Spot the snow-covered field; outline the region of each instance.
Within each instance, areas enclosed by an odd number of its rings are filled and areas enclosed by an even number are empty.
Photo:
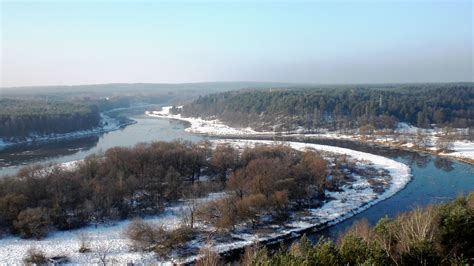
[[[457,141],[453,143],[453,148],[454,152],[450,153],[444,153],[441,155],[450,156],[461,158],[464,158],[472,160],[474,160],[474,142],[468,141]]]
[[[28,137],[21,140],[10,141],[0,138],[0,147],[5,146],[20,144],[30,143],[35,142],[45,142],[66,139],[71,139],[84,137],[91,136],[112,131],[122,128],[124,124],[113,118],[105,114],[101,113],[100,115],[101,117],[100,126],[87,130],[76,131],[68,133],[58,134],[41,135],[37,135],[33,134]]]
[[[53,233],[43,240],[22,239],[18,237],[11,237],[0,239],[0,265],[11,265],[22,264],[22,259],[27,253],[28,249],[34,247],[44,252],[48,256],[67,256],[72,264],[95,264],[100,262],[99,259],[100,254],[107,253],[107,262],[112,263],[125,264],[129,262],[144,264],[151,264],[159,262],[154,254],[150,252],[144,253],[130,251],[130,242],[124,234],[124,232],[131,220],[126,220],[107,225],[88,226],[80,229]],[[163,224],[168,230],[177,227],[180,222],[179,214],[189,202],[182,202],[182,203],[167,207],[162,214],[145,218],[147,222]],[[93,251],[86,253],[79,253],[78,251],[81,245],[81,236],[87,239],[88,245]],[[212,193],[204,198],[198,199],[198,202],[205,202],[223,197],[225,193]]]
[[[184,121],[191,123],[189,127],[184,130],[190,133],[210,135],[229,136],[255,135],[259,135],[268,134],[267,132],[258,132],[250,128],[236,128],[228,126],[218,120],[206,120],[199,118],[188,118],[182,117],[179,113],[178,115],[174,115],[169,112],[172,106],[162,107],[162,111],[147,111],[145,114],[151,117],[173,119]]]
[[[333,199],[319,208],[309,210],[309,215],[293,220],[286,225],[276,229],[273,233],[263,235],[239,234],[233,234],[235,241],[222,243],[216,242],[212,248],[219,252],[223,252],[252,244],[256,241],[268,240],[288,235],[294,235],[313,226],[334,224],[350,217],[357,213],[362,211],[376,203],[393,195],[407,184],[410,179],[410,170],[408,166],[384,157],[342,148],[322,145],[290,142],[285,143],[298,150],[313,149],[334,153],[347,155],[365,166],[370,166],[380,170],[387,169],[392,177],[389,187],[381,194],[374,192],[367,181],[361,177],[357,178],[350,186],[345,186],[341,192],[326,192]],[[152,252],[141,253],[128,250],[130,244],[123,232],[130,221],[127,220],[110,225],[91,226],[81,229],[64,232],[55,232],[43,240],[26,240],[15,237],[0,239],[0,264],[12,264],[19,263],[30,247],[37,247],[50,256],[64,255],[70,258],[72,263],[95,263],[99,261],[99,254],[106,252],[109,261],[121,264],[130,262],[147,264],[154,263],[167,263],[159,260]],[[169,229],[179,224],[179,212],[188,203],[184,202],[167,208],[163,214],[147,218],[147,221],[163,224]],[[244,147],[250,145],[269,145],[277,143],[272,141],[236,140],[215,140],[216,143],[228,143],[237,147]],[[89,253],[78,253],[80,244],[79,235],[86,235],[93,250]],[[204,202],[224,196],[224,193],[215,193],[199,201]],[[196,256],[192,256],[183,260],[188,261],[193,260]],[[197,243],[196,245],[204,245],[204,243]]]

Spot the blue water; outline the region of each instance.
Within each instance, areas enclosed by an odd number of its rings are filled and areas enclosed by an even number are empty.
[[[370,224],[374,224],[381,218],[385,216],[393,217],[402,212],[408,211],[418,206],[425,206],[436,203],[445,202],[453,199],[460,195],[466,195],[470,192],[474,192],[474,167],[468,164],[432,155],[381,148],[368,147],[351,143],[341,142],[333,142],[327,143],[328,144],[350,148],[385,156],[410,166],[412,175],[412,180],[405,188],[392,197],[375,205],[363,212],[358,214],[343,222],[322,231],[309,236],[313,240],[317,240],[320,236],[324,236],[335,239],[356,221],[362,219],[367,219]]]
[[[184,131],[186,125],[178,121],[152,118],[142,115],[130,117],[137,122],[119,130],[106,133],[102,135],[72,140],[44,143],[12,146],[0,149],[0,176],[16,173],[21,166],[36,163],[46,164],[67,162],[82,159],[91,154],[103,152],[112,147],[119,146],[131,147],[140,142],[163,141],[171,141],[176,139],[180,139],[192,141],[198,141],[205,138],[197,135],[190,134]]]

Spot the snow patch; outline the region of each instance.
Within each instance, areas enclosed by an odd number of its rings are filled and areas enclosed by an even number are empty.
[[[0,265],[15,265],[21,262],[30,247],[36,247],[42,251],[48,256],[67,256],[72,264],[95,264],[100,262],[96,250],[101,249],[107,249],[109,263],[125,264],[132,261],[136,264],[156,264],[157,260],[156,255],[151,252],[147,252],[143,253],[130,251],[130,242],[123,232],[132,220],[125,220],[110,224],[90,226],[79,229],[52,233],[47,238],[40,240],[22,239],[18,237],[9,237],[0,239]],[[189,204],[189,201],[183,201],[180,203],[167,207],[162,214],[144,218],[145,221],[164,225],[166,229],[172,229],[178,227],[180,223],[179,213]],[[81,243],[78,236],[85,235],[93,252],[85,253],[78,253]],[[211,193],[207,197],[196,199],[197,202],[203,203],[224,197],[226,193]]]

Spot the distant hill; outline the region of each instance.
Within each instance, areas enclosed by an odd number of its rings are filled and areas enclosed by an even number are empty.
[[[44,86],[22,87],[6,87],[0,89],[0,97],[9,98],[15,98],[36,100],[40,99],[47,100],[82,100],[112,98],[126,98],[126,101],[140,103],[179,104],[188,103],[200,96],[209,94],[234,90],[253,88],[282,87],[294,86],[294,84],[286,83],[262,82],[204,82],[200,83],[164,84],[165,83],[139,83],[127,84],[123,83],[109,84],[78,85],[70,86]]]
[[[171,92],[182,91],[180,92],[193,91],[204,93],[208,93],[240,89],[249,88],[263,88],[275,86],[282,87],[290,86],[295,84],[289,83],[261,82],[202,82],[200,83],[121,83],[99,84],[84,85],[60,86],[38,86],[16,87],[5,87],[1,88],[2,92],[5,96],[13,95],[58,93],[63,94],[85,93],[102,94],[112,94],[137,92],[141,93],[148,92],[162,92],[166,91]]]

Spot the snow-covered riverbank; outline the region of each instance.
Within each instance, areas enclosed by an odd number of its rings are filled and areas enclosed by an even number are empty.
[[[187,122],[191,125],[184,130],[190,133],[207,135],[214,136],[236,136],[257,135],[261,135],[272,134],[269,132],[258,132],[250,128],[237,128],[231,127],[218,120],[206,120],[199,118],[188,118],[182,117],[179,113],[178,115],[174,115],[170,113],[171,106],[162,107],[162,111],[149,111],[145,112],[146,115],[151,117],[160,118],[173,119]]]
[[[125,122],[121,122],[118,120],[107,115],[102,113],[101,118],[100,125],[94,128],[87,130],[76,131],[72,132],[59,134],[37,135],[33,134],[27,137],[21,139],[13,140],[0,139],[0,148],[3,146],[7,146],[23,144],[55,141],[59,140],[81,138],[100,134],[117,130],[134,122],[132,120]]]
[[[417,128],[403,123],[399,123],[399,127],[393,132],[402,137],[402,141],[395,139],[393,136],[372,134],[368,140],[367,137],[356,132],[351,133],[337,132],[322,130],[322,133],[305,133],[308,131],[302,128],[289,132],[256,131],[251,128],[237,128],[231,127],[219,120],[206,120],[199,118],[182,117],[180,114],[174,115],[169,112],[172,106],[168,106],[159,111],[147,111],[145,114],[151,117],[173,119],[185,121],[191,125],[185,130],[191,133],[222,137],[249,137],[253,136],[268,137],[276,136],[289,137],[287,136],[300,137],[334,139],[338,139],[362,142],[369,142],[384,146],[397,147],[405,149],[413,149],[416,136],[419,132],[423,133],[427,142],[433,146],[437,139],[437,135],[440,134],[441,129],[429,130]],[[447,152],[437,153],[435,148],[428,148],[424,151],[438,154],[442,156],[463,160],[467,162],[474,161],[474,142],[466,140],[462,141],[453,141],[452,152]],[[462,131],[466,131],[468,129],[458,129]]]
[[[240,240],[230,243],[216,244],[213,248],[220,253],[254,244],[255,242],[270,241],[273,239],[283,239],[289,237],[293,238],[301,234],[308,229],[325,227],[336,224],[353,216],[363,211],[377,203],[394,195],[399,191],[404,188],[411,178],[410,169],[407,165],[381,156],[371,154],[338,147],[323,145],[294,142],[285,142],[284,144],[301,151],[312,149],[336,154],[347,155],[352,160],[365,167],[372,167],[380,171],[387,170],[391,178],[387,189],[381,194],[374,191],[368,181],[365,177],[356,177],[355,181],[342,187],[342,191],[334,192],[327,191],[326,194],[331,199],[318,208],[307,209],[308,215],[300,217],[291,221],[280,229],[265,235],[237,234],[233,234],[233,237]],[[260,140],[237,140],[216,140],[217,143],[227,143],[239,148],[243,148],[247,146],[264,145],[272,145],[279,142]]]

